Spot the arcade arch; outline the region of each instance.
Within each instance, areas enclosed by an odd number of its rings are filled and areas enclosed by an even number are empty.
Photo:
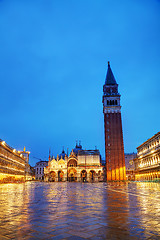
[[[86,170],[82,170],[81,173],[81,180],[82,182],[86,182],[87,180],[87,171]]]
[[[64,179],[63,180],[64,176],[64,172],[61,170],[59,170],[58,173],[58,182],[62,182]]]
[[[75,168],[70,168],[68,171],[68,181],[71,182],[77,181],[77,172]]]
[[[74,159],[70,159],[68,162],[68,167],[77,167],[77,161]]]
[[[90,170],[89,174],[89,178],[90,182],[95,182],[96,172],[94,170]]]
[[[56,180],[56,172],[55,171],[51,171],[49,175],[49,179],[47,179],[51,182],[55,182]]]

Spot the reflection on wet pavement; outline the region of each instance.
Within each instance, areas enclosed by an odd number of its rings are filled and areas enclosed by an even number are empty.
[[[20,184],[0,184],[0,239],[52,239],[56,240],[61,239],[75,240],[92,239],[160,239],[160,183],[73,183],[48,183],[29,182]]]

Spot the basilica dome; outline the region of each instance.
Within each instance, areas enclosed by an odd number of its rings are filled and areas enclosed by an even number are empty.
[[[66,154],[63,148],[61,155],[60,153],[59,155],[59,159],[62,159],[60,158],[65,159],[65,156]]]
[[[80,150],[84,150],[82,148],[82,146],[79,141],[79,145],[77,142],[75,148],[74,147],[73,152],[77,155]]]

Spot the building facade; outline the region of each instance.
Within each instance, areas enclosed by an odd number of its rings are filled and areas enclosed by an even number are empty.
[[[135,159],[137,155],[136,153],[125,153],[125,158],[126,174],[126,180],[133,181],[135,180],[135,167],[133,159]]]
[[[10,182],[22,182],[26,181],[26,176],[28,172],[28,168],[29,152],[25,152],[27,155],[27,157],[23,154],[24,150],[23,152],[17,150],[11,147],[4,141],[0,139],[0,181],[1,183]]]
[[[105,146],[106,168],[106,175],[107,181],[119,181],[126,180],[126,175],[125,162],[124,151],[123,136],[122,127],[121,114],[120,95],[118,92],[118,84],[117,84],[111,69],[110,64],[108,61],[108,68],[105,83],[103,87],[103,108],[104,118],[105,140]]]
[[[44,180],[44,168],[48,165],[48,161],[40,161],[36,163],[35,168],[35,180]]]
[[[81,145],[79,144],[73,149],[69,156],[65,155],[63,158],[62,154],[59,159],[59,154],[56,159],[52,157],[51,161],[48,162],[48,166],[44,168],[44,180],[47,181],[68,181],[73,182],[71,181],[78,182],[94,182],[103,181],[103,167],[101,164],[101,159],[100,155],[99,150],[83,150]]]
[[[35,173],[34,168],[30,166],[29,161],[29,156],[30,152],[28,151],[26,151],[25,146],[23,151],[17,151],[24,156],[25,160],[25,180],[28,181],[35,180]]]
[[[159,132],[146,141],[138,147],[137,148],[137,156],[134,160],[135,168],[135,180],[137,181],[156,180],[160,179],[160,132]]]

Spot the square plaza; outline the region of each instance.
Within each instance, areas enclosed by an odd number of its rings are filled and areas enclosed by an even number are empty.
[[[0,187],[0,239],[52,239],[56,240],[65,239],[71,240],[96,239],[159,239],[160,235],[160,207],[159,203],[160,195],[160,184],[151,182],[116,183],[86,183],[64,182],[51,183],[39,182],[27,182],[19,184],[1,184]]]

